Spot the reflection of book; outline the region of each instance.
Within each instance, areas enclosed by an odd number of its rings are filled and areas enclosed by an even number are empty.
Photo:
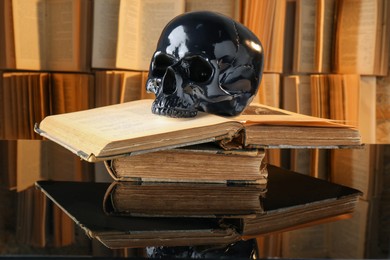
[[[290,171],[270,165],[267,166],[269,171],[266,196],[262,199],[264,214],[260,214],[255,218],[251,218],[241,219],[240,227],[242,235],[248,237],[262,235],[294,229],[312,224],[314,222],[320,223],[332,220],[346,218],[348,213],[352,213],[356,206],[361,192],[355,189],[340,185],[316,178]]]
[[[250,237],[293,229],[343,218],[353,211],[361,193],[357,190],[269,165],[269,180],[266,195],[260,197],[264,213],[257,214],[255,218],[233,218],[159,217],[160,213],[156,211],[152,217],[114,216],[105,214],[102,208],[102,203],[107,190],[111,183],[70,182],[40,181],[36,184],[47,196],[64,210],[89,236],[98,240],[107,246],[113,248],[156,246],[162,245],[166,246],[226,244]],[[183,207],[183,210],[193,211],[190,207]]]
[[[260,199],[266,192],[266,185],[237,185],[194,183],[157,183],[113,182],[107,190],[103,203],[105,212],[111,215],[139,216],[202,217],[252,217],[263,212]]]
[[[263,149],[251,149],[227,151],[220,148],[216,145],[212,143],[207,143],[179,148],[142,154],[134,156],[129,156],[112,159],[104,162],[108,171],[115,180],[128,181],[174,181],[218,182],[234,181],[235,182],[266,183],[266,179],[267,175],[266,168],[262,166],[263,159],[265,154]]]
[[[159,116],[152,114],[151,109],[152,100],[142,100],[76,112],[46,117],[35,129],[41,135],[58,143],[77,154],[82,158],[89,161],[105,160],[132,153],[139,153],[213,141],[221,141],[221,145],[230,148],[234,145],[247,148],[260,147],[327,147],[352,146],[361,144],[359,133],[356,129],[324,119],[302,115],[262,105],[250,106],[242,115],[229,118],[200,112],[195,118],[171,118]]]
[[[133,217],[109,216],[104,213],[102,207],[102,202],[106,191],[111,183],[73,182],[65,182],[41,181],[36,184],[48,197],[71,217],[86,233],[90,237],[96,239],[109,248],[128,248],[152,246],[182,246],[216,244],[228,244],[239,240],[239,236],[234,229],[227,227],[221,227],[219,218],[189,218]]]

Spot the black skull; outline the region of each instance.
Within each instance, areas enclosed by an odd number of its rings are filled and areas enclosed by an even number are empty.
[[[152,113],[173,117],[195,117],[198,111],[222,115],[236,115],[242,112],[247,105],[251,102],[257,91],[261,80],[263,65],[263,49],[260,41],[248,28],[230,18],[216,13],[203,11],[186,13],[176,17],[166,25],[157,44],[157,48],[152,58],[148,78],[146,85],[147,91],[155,93],[156,97],[152,106]]]

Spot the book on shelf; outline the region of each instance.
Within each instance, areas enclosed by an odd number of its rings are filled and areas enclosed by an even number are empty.
[[[237,21],[240,21],[241,17],[242,5],[242,0],[216,0],[212,1],[204,0],[185,0],[185,12],[199,11],[203,11],[206,10],[220,13],[224,15],[228,16]]]
[[[0,101],[2,104],[0,107],[0,120],[5,123],[0,125],[0,139],[10,140],[23,139],[40,139],[40,136],[32,131],[34,122],[40,121],[45,117],[51,114],[57,114],[88,109],[94,107],[94,97],[93,93],[94,79],[92,75],[84,73],[33,72],[5,72],[1,74],[1,84],[2,90],[0,96]]]
[[[333,34],[335,7],[335,0],[297,0],[295,6],[295,16],[294,43],[293,64],[292,71],[295,73],[327,73],[331,72],[331,59],[330,61],[333,41]]]
[[[355,74],[312,74],[310,75],[289,75],[284,77],[283,94],[284,109],[291,111],[309,115],[337,120],[339,122],[354,126],[359,129],[363,143],[376,143],[375,129],[376,121],[376,98],[377,80],[375,76],[366,76]]]
[[[49,82],[50,76],[48,73],[28,72],[3,72],[1,76],[2,95],[0,95],[2,105],[0,107],[0,118],[2,122],[0,126],[0,138],[9,140],[24,139],[36,139],[40,137],[30,130],[36,120],[41,120],[45,117],[50,114],[50,98]]]
[[[263,149],[225,150],[213,143],[206,143],[204,144],[186,146],[178,148],[145,153],[134,156],[130,156],[115,158],[105,161],[104,163],[110,175],[117,181],[147,181],[170,182],[195,182],[224,183],[232,182],[239,183],[266,184],[267,172],[263,161],[265,153]]]
[[[243,16],[242,23],[252,31],[260,40],[263,46],[265,52],[264,55],[265,59],[264,64],[264,72],[281,73],[283,69],[283,50],[285,27],[286,0],[264,0],[260,1],[256,0],[248,0],[243,2]]]
[[[153,93],[147,93],[146,88],[146,83],[148,72],[146,71],[130,71],[108,70],[95,71],[95,106],[97,107],[111,105],[126,102],[142,99],[155,97]]]
[[[261,197],[266,195],[266,185],[227,184],[205,183],[178,183],[144,182],[113,182],[108,188],[103,200],[103,209],[106,214],[116,216],[139,216],[180,217],[188,217],[211,218],[215,217],[236,218],[252,218],[259,214],[263,213]]]
[[[0,64],[2,68],[9,69],[38,70],[75,71],[89,71],[90,49],[89,47],[91,34],[90,30],[91,8],[91,1],[74,0],[63,0],[59,1],[43,0],[45,1],[37,0],[28,1],[18,0],[5,0],[0,4],[2,12],[0,22],[1,29],[4,33],[0,39],[1,43],[0,46],[4,47],[4,55],[0,56]]]
[[[269,181],[265,195],[261,195],[258,201],[264,211],[252,217],[239,218],[229,217],[181,217],[187,210],[191,213],[195,209],[189,206],[195,201],[189,200],[182,208],[183,212],[176,215],[162,217],[169,207],[160,207],[161,211],[157,211],[157,207],[148,209],[152,211],[149,216],[125,216],[106,214],[103,209],[103,201],[112,187],[116,187],[116,184],[108,183],[50,181],[40,181],[35,184],[45,195],[71,217],[75,223],[83,229],[88,236],[99,241],[109,248],[124,248],[154,246],[169,246],[226,244],[254,237],[312,225],[347,218],[354,209],[361,192],[357,190],[269,165]],[[158,185],[160,196],[173,196],[172,187],[178,188],[178,193],[182,184]],[[143,196],[139,189],[155,187],[156,184],[145,184],[145,186],[137,186],[133,183],[138,192],[132,192],[132,196]],[[229,207],[240,205],[219,197],[224,194],[217,195],[210,200],[223,200]],[[132,197],[135,203],[141,203],[140,198]],[[191,184],[199,188],[209,184],[199,184]],[[205,195],[213,191],[201,191]],[[253,197],[257,202],[258,194]],[[118,185],[128,185],[123,182]],[[167,189],[164,195],[163,188]]]
[[[389,67],[389,75],[382,77],[377,77],[376,80],[377,84],[375,89],[376,99],[371,98],[371,100],[376,100],[376,106],[375,125],[376,127],[375,136],[376,143],[381,144],[390,144],[390,137],[389,133],[390,125],[390,65]],[[366,102],[367,105],[371,104],[371,110],[374,103]],[[374,91],[371,89],[366,89],[369,90]]]
[[[85,73],[59,73],[50,73],[50,88],[51,114],[59,114],[89,109],[93,107],[95,103],[94,90],[94,85],[95,83],[93,75]]]
[[[386,0],[363,0],[359,1],[347,0],[337,1],[336,24],[334,55],[334,64],[335,72],[344,74],[353,73],[364,75],[380,75],[385,76],[388,72],[389,61],[390,19],[390,3]]]
[[[35,126],[35,131],[41,135],[65,147],[84,159],[91,162],[124,156],[132,153],[137,154],[214,141],[218,141],[220,145],[227,149],[239,148],[290,147],[324,147],[328,148],[347,147],[361,147],[360,132],[356,129],[330,120],[302,115],[271,107],[258,104],[249,106],[241,115],[234,117],[225,117],[201,112],[194,118],[172,118],[155,115],[151,111],[152,100],[141,100],[70,113],[48,116]]]
[[[185,0],[142,0],[129,1],[119,0],[115,1],[95,0],[93,10],[93,34],[92,57],[92,68],[142,70],[147,72],[157,42],[162,30],[167,23],[177,15],[184,13],[185,7]]]
[[[276,73],[263,73],[260,85],[259,84],[259,89],[252,101],[254,103],[258,103],[270,106],[279,108],[280,106],[280,74]]]

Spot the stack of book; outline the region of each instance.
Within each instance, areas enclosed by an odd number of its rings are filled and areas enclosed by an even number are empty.
[[[114,180],[112,184],[90,184],[38,182],[37,186],[85,229],[86,233],[112,248],[165,245],[226,244],[248,237],[275,232],[321,219],[333,218],[352,211],[360,192],[343,186],[339,186],[312,178],[302,180],[299,174],[285,174],[283,170],[264,163],[265,148],[355,148],[361,146],[360,134],[355,128],[324,119],[302,115],[258,104],[251,105],[241,115],[234,117],[224,117],[200,112],[195,118],[169,118],[156,115],[151,112],[151,100],[140,100],[81,111],[49,116],[35,126],[35,132],[63,146],[88,162],[103,161]],[[91,214],[78,212],[88,210],[84,205],[97,203],[91,201],[83,203],[84,207],[66,209],[72,197],[58,198],[60,189],[71,189],[72,193],[80,190],[79,198],[84,197],[99,201],[101,217],[91,212],[101,223],[87,224],[91,220],[84,217]],[[123,234],[120,227],[111,227],[109,222],[118,220],[132,223]],[[86,194],[88,189],[95,190],[93,198]],[[164,222],[158,228],[148,222]],[[301,185],[311,186],[315,189],[306,191]],[[98,188],[102,193],[96,198]],[[268,221],[265,229],[263,219]],[[186,230],[179,228],[181,222]],[[268,172],[272,168],[272,177]],[[115,231],[104,232],[111,229]]]

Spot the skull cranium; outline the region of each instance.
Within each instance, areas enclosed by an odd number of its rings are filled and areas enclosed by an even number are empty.
[[[197,115],[197,111],[223,115],[236,115],[242,112],[247,105],[251,102],[258,89],[262,74],[263,66],[263,48],[257,37],[246,27],[230,18],[213,12],[202,11],[182,14],[169,22],[162,32],[150,64],[148,79],[146,85],[147,91],[155,93],[156,98],[152,106],[152,113],[174,117],[193,117]]]

